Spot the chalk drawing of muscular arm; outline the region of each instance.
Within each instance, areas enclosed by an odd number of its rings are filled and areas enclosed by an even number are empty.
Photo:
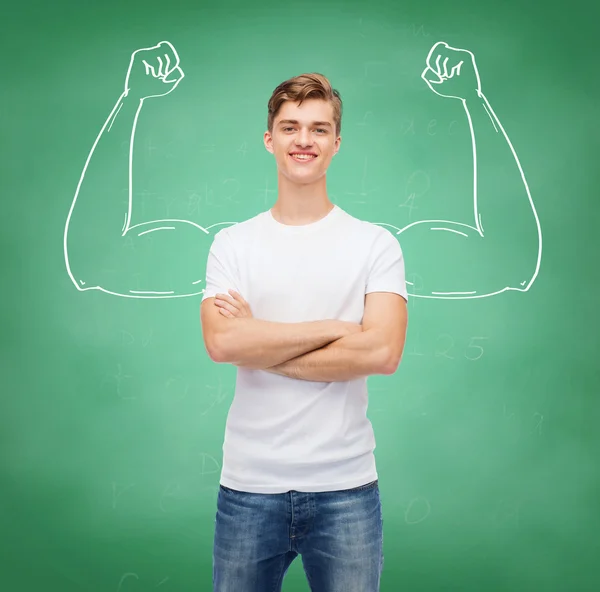
[[[64,255],[68,276],[79,291],[98,290],[112,295],[134,298],[172,298],[203,294],[203,262],[216,232],[222,227],[233,224],[225,221],[206,228],[187,220],[167,219],[132,223],[135,212],[134,193],[134,144],[137,125],[145,102],[170,94],[184,77],[175,48],[166,40],[156,45],[133,52],[125,79],[125,87],[102,127],[89,153],[79,180],[64,229]]]
[[[511,290],[526,292],[534,282],[540,267],[542,251],[542,235],[539,221],[522,168],[512,143],[482,90],[480,77],[473,53],[467,50],[454,48],[441,41],[433,45],[426,59],[426,66],[421,76],[432,91],[441,97],[461,101],[470,130],[473,164],[473,218],[470,224],[444,220],[423,220],[412,223],[401,229],[387,223],[376,223],[389,228],[398,238],[406,258],[408,292],[413,297],[440,299],[482,298]]]
[[[203,294],[199,261],[205,259],[216,230],[236,222],[221,222],[205,228],[190,221],[169,219],[133,223],[133,158],[136,127],[145,101],[170,94],[184,77],[177,53],[169,42],[164,41],[154,46],[133,52],[126,77],[125,87],[101,129],[88,155],[68,214],[64,232],[64,254],[68,276],[79,291],[99,290],[109,294],[133,298],[170,298]],[[438,42],[429,51],[422,77],[435,94],[462,101],[471,133],[473,164],[473,224],[441,220],[426,220],[413,223],[401,229],[387,223],[376,223],[395,230],[406,256],[409,293],[413,296],[438,299],[479,298],[510,290],[527,291],[537,276],[541,259],[541,229],[523,172],[514,148],[483,92],[473,53]],[[525,241],[529,249],[514,250]],[[502,198],[498,199],[498,185],[503,188]]]

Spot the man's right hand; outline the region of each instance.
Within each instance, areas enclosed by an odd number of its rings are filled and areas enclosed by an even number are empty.
[[[148,98],[163,96],[173,91],[184,77],[184,73],[179,66],[179,57],[173,45],[167,41],[163,41],[152,47],[139,49],[133,52],[127,74],[125,84],[126,96],[141,100]]]

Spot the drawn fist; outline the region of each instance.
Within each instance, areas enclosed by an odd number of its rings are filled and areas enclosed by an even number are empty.
[[[184,73],[179,66],[179,57],[173,45],[167,41],[163,41],[152,47],[139,49],[133,52],[125,81],[125,94],[141,100],[148,98],[163,96],[173,91],[184,77]]]
[[[426,67],[421,76],[433,92],[443,97],[455,98],[463,101],[473,97],[481,97],[481,87],[479,75],[475,62],[474,54],[470,51],[451,47],[444,42],[440,41],[433,45],[426,59]]]

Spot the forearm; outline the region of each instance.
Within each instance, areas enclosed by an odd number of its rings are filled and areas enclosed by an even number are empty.
[[[535,219],[524,176],[516,153],[508,137],[485,95],[469,97],[464,106],[472,134],[473,157],[474,205],[475,225],[479,226],[484,236],[500,238],[512,242],[510,229],[514,224],[518,225],[521,231],[535,225]]]
[[[220,337],[217,347],[220,361],[251,369],[265,369],[312,351],[350,334],[363,330],[359,324],[336,320],[327,320],[293,323],[281,323],[244,317],[232,319],[227,329]]]
[[[64,253],[68,272],[77,287],[84,286],[88,287],[99,282],[99,277],[105,267],[110,268],[107,258],[123,235],[130,216],[131,196],[129,149],[133,138],[134,121],[140,104],[138,100],[121,96],[108,116],[91,149],[82,171],[65,225],[64,236]]]
[[[89,247],[99,247],[123,235],[125,226],[129,221],[131,201],[131,184],[130,151],[133,147],[133,138],[136,118],[142,103],[138,100],[121,96],[104,123],[90,151],[82,171],[74,198],[69,218],[69,233],[75,236],[80,251],[85,244]]]
[[[323,347],[282,363],[266,369],[267,371],[297,379],[320,382],[347,381],[376,374],[388,374],[387,353],[376,330],[368,330],[343,337]]]

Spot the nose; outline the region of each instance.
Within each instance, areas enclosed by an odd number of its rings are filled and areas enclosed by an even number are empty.
[[[309,131],[305,128],[301,128],[299,132],[296,137],[296,144],[302,147],[308,146],[312,143],[311,138]]]

